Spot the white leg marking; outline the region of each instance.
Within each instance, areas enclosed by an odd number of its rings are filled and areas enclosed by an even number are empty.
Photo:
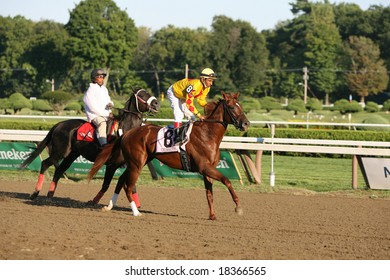
[[[134,201],[133,200],[130,204],[131,209],[133,213],[133,216],[140,216],[142,215],[138,210]]]

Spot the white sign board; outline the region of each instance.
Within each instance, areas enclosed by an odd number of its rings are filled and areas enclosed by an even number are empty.
[[[362,171],[368,184],[371,189],[390,190],[390,158],[379,158],[361,157],[362,167]]]

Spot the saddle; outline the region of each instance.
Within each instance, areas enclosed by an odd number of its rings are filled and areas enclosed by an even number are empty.
[[[97,140],[96,131],[96,126],[93,124],[89,122],[85,122],[84,124],[80,126],[77,130],[77,135],[76,139],[79,141],[94,142],[96,138]],[[109,118],[107,121],[107,141],[110,142],[111,138],[116,135],[116,134],[118,130],[118,121],[114,120],[113,118]]]
[[[176,152],[180,153],[181,162],[184,170],[191,171],[185,148],[186,143],[189,141],[189,136],[191,132],[192,128],[192,123],[188,122],[179,128],[175,128],[171,125],[161,128],[157,135],[156,153],[167,153]]]

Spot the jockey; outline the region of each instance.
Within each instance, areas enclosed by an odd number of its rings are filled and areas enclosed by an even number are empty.
[[[213,70],[209,68],[206,68],[202,70],[199,78],[195,79],[190,79],[186,78],[178,81],[171,85],[167,91],[167,96],[170,102],[171,108],[173,109],[174,119],[174,128],[181,127],[183,119],[185,115],[189,120],[195,120],[197,116],[201,121],[205,118],[199,113],[194,104],[194,100],[196,99],[198,104],[203,108],[207,103],[206,98],[210,90],[210,88],[216,78],[216,75]]]
[[[94,69],[91,73],[91,81],[90,85],[88,89],[85,93],[83,99],[84,107],[88,121],[92,123],[97,127],[96,131],[99,143],[103,147],[107,142],[107,120],[111,113],[111,109],[114,104],[111,100],[107,88],[103,85],[105,76],[106,77],[107,73],[102,69]]]

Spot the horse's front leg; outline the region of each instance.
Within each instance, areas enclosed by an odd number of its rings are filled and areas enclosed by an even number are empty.
[[[206,196],[209,208],[209,219],[211,220],[215,220],[216,218],[216,217],[213,204],[213,184],[212,179],[207,177],[208,176],[204,176],[204,183],[206,191]]]
[[[108,211],[112,210],[113,207],[116,206],[118,197],[122,187],[125,188],[125,182],[127,170],[119,177],[117,184],[116,185],[115,191],[108,205],[103,207],[103,211]]]
[[[135,216],[140,216],[142,215],[139,211],[137,207],[136,203],[133,197],[133,191],[134,187],[139,175],[139,172],[131,170],[129,173],[129,168],[120,176],[126,176],[126,187],[124,187],[129,203],[130,201],[130,206],[134,217]]]
[[[104,180],[101,189],[98,193],[92,200],[87,203],[93,205],[94,205],[98,204],[101,199],[102,198],[109,187],[116,170],[119,167],[112,165],[107,165],[104,177]]]
[[[236,193],[233,188],[232,184],[228,178],[227,178],[223,175],[214,167],[208,167],[207,169],[206,167],[204,174],[208,175],[204,175],[204,179],[206,188],[206,192],[207,190],[206,182],[210,181],[213,179],[217,180],[224,184],[228,189],[231,196],[236,205],[235,212],[240,215],[244,214],[243,213],[239,199]],[[209,177],[208,181],[205,177]],[[211,193],[211,199],[212,197],[212,191]]]

